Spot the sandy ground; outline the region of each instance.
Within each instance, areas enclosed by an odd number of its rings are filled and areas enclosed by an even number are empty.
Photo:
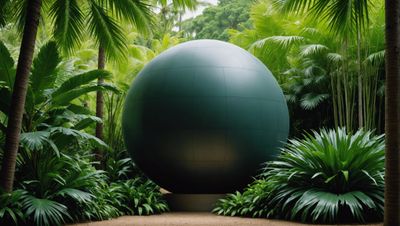
[[[290,222],[277,220],[259,219],[248,218],[232,217],[218,216],[210,213],[194,212],[175,212],[171,213],[167,213],[159,215],[145,216],[124,216],[116,219],[105,221],[76,224],[72,226],[294,226],[305,225],[303,224]],[[377,224],[370,224],[367,226],[383,226],[382,222]],[[317,224],[312,226],[318,226]]]

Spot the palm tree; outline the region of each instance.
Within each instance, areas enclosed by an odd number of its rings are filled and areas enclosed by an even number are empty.
[[[117,1],[119,0],[108,0],[108,8],[114,11],[115,18],[121,21],[126,21],[131,23],[135,26],[137,30],[144,33],[148,33],[150,28],[153,26],[153,21],[151,9],[149,4],[142,0],[135,1],[129,0]],[[98,69],[104,69],[106,63],[107,53],[109,58],[116,60],[120,55],[124,55],[124,51],[126,47],[120,48],[121,44],[125,45],[125,42],[118,42],[116,46],[109,44],[109,38],[101,38],[102,36],[106,36],[106,34],[101,32],[97,33],[93,33],[99,45],[98,52]],[[103,93],[100,89],[96,94],[96,116],[102,120],[104,117],[104,100]],[[96,122],[95,136],[103,141],[103,122]],[[115,23],[116,31],[112,38],[116,38],[122,40],[124,35],[122,29]],[[100,163],[102,162],[103,156],[102,152],[98,147],[94,151],[96,161]],[[94,20],[91,22],[98,24],[104,23],[102,19],[98,18],[100,20]],[[98,78],[98,85],[102,85],[104,82],[104,78]],[[113,18],[108,18],[112,23]]]
[[[150,10],[144,0],[86,0],[84,5],[76,0],[49,0],[45,6],[49,5],[49,15],[54,24],[53,35],[60,47],[68,53],[71,53],[77,45],[81,42],[83,33],[87,27],[89,32],[95,39],[98,44],[104,48],[105,56],[116,59],[125,47],[124,39],[120,28],[112,16],[121,17],[125,16],[136,23],[147,24],[145,22],[150,15]],[[16,158],[18,151],[22,120],[29,77],[29,72],[31,67],[42,5],[42,0],[17,1],[0,0],[0,25],[4,25],[8,14],[4,12],[15,10],[19,27],[23,29],[23,34],[20,52],[16,71],[16,75],[9,113],[3,161],[2,168],[0,174],[1,187],[7,192],[12,191],[15,169]],[[88,18],[88,23],[86,27],[86,18]],[[144,6],[148,10],[142,10]],[[81,9],[88,9],[86,12]]]
[[[123,22],[128,22],[133,24],[139,32],[146,33],[150,33],[149,29],[153,27],[153,21],[151,17],[150,7],[151,6],[142,0],[131,1],[133,0],[109,0],[108,8],[115,11],[115,14],[118,19]],[[104,43],[100,40],[98,40],[99,44],[98,55],[98,69],[104,69],[106,62],[106,53],[112,52],[112,56],[116,56],[124,52],[117,48],[104,48],[108,43]],[[173,0],[171,4],[174,8],[184,10],[187,8],[194,9],[197,5],[197,0]],[[102,120],[104,117],[104,100],[103,93],[100,89],[96,94],[96,116]],[[96,137],[102,140],[103,138],[103,123],[99,121],[96,125]],[[96,160],[100,163],[103,157],[101,150],[97,149],[95,151]],[[168,5],[166,0],[158,0],[152,4],[159,3],[164,6]],[[98,78],[98,84],[102,85],[104,82],[103,78]],[[120,33],[113,35],[123,36],[122,30],[119,29]],[[97,23],[102,23],[101,19],[100,21],[91,21]],[[95,35],[95,37],[104,34],[100,33]]]
[[[97,117],[103,120],[104,116],[103,110],[104,108],[104,101],[103,92],[100,90],[96,92],[96,117]],[[104,48],[100,44],[98,51],[98,69],[104,69],[105,67],[105,52]],[[101,121],[96,123],[95,135],[98,139],[103,140],[103,122]],[[99,168],[102,168],[102,164],[101,164],[103,157],[102,151],[98,148],[94,149],[94,153],[96,161],[100,163]],[[102,85],[104,83],[104,79],[99,77],[98,81],[98,85]]]
[[[0,176],[0,186],[7,192],[12,192],[15,171],[16,159],[19,146],[20,133],[21,131],[22,118],[24,111],[25,102],[28,84],[30,68],[31,68],[35,44],[36,40],[36,36],[40,18],[41,0],[31,0],[27,2],[26,14],[20,51],[16,72],[16,74],[9,112],[3,160]],[[3,0],[2,4],[4,7],[3,3],[8,2]]]
[[[399,120],[400,120],[399,115],[400,104],[399,100],[400,88],[399,84],[400,80],[400,55],[398,51],[400,47],[400,3],[396,0],[386,0],[385,6],[386,16],[386,79],[385,120],[386,146],[385,188],[385,199],[384,226],[400,225],[400,174],[400,142],[399,137],[400,133]]]
[[[346,1],[320,0],[273,0],[275,3],[282,11],[302,13],[306,12],[317,20],[327,21],[328,26],[339,34],[344,36],[344,49],[348,49],[349,40],[355,35],[357,43],[358,91],[358,124],[360,128],[364,126],[363,111],[363,98],[362,75],[361,45],[362,39],[362,32],[369,19],[369,8],[373,3],[373,1],[360,1],[356,0]]]

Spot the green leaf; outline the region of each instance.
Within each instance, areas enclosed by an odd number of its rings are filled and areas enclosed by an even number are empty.
[[[99,5],[94,0],[90,0],[90,8],[88,18],[89,31],[99,45],[104,48],[107,58],[114,60],[117,60],[124,56],[126,45],[122,29],[112,17],[108,14],[106,10],[103,6]]]
[[[360,130],[354,133],[350,133],[343,128],[332,130],[322,129],[318,132],[306,133],[302,139],[291,139],[282,150],[278,159],[267,164],[257,183],[252,184],[241,193],[228,194],[226,198],[222,199],[218,202],[214,212],[226,215],[257,216],[301,221],[305,223],[313,223],[336,224],[341,223],[342,216],[346,216],[346,221],[362,223],[367,219],[378,221],[383,220],[383,187],[384,181],[382,177],[384,173],[384,137],[375,135],[370,131]]]
[[[27,215],[32,217],[36,225],[40,226],[49,225],[60,225],[66,222],[67,219],[72,219],[67,210],[66,206],[57,202],[47,199],[43,199],[37,198],[33,196],[28,196],[23,200],[22,205],[23,205]]]
[[[308,93],[304,95],[300,101],[300,106],[306,110],[311,110],[315,108],[319,105],[324,101],[328,99],[331,96],[328,94],[322,94],[312,93]]]
[[[39,150],[43,149],[44,145],[48,143],[50,132],[44,131],[36,131],[34,132],[22,133],[20,138],[20,142],[22,146],[30,150]]]
[[[9,5],[11,1],[9,0],[0,0],[0,28],[6,25],[8,13],[7,13]]]
[[[75,99],[80,97],[85,94],[96,91],[102,91],[109,88],[108,86],[103,86],[94,85],[90,86],[85,86],[77,88],[74,89],[61,94],[56,95],[58,96],[53,96],[52,100],[54,105],[59,106],[65,106],[69,105],[71,101]],[[112,91],[114,91],[114,87],[111,87]]]
[[[5,87],[7,87],[11,90],[13,87],[15,78],[15,74],[14,61],[12,58],[10,53],[2,41],[0,41],[0,81],[6,82],[5,83]]]
[[[63,94],[76,88],[86,85],[92,81],[93,81],[99,78],[103,78],[106,79],[111,77],[111,75],[108,71],[102,70],[91,70],[93,71],[86,72],[72,77],[62,83],[60,87],[55,90],[52,94],[53,98]]]
[[[86,117],[81,120],[76,124],[74,125],[73,129],[80,130],[87,128],[89,126],[94,123],[100,123],[103,121],[99,118],[94,116],[90,116]]]
[[[342,173],[345,178],[346,182],[349,181],[349,171],[347,170],[341,170]]]
[[[85,26],[84,25],[84,15],[81,9],[77,0],[55,0],[51,6],[49,13],[54,25],[53,30],[54,37],[57,42],[64,51],[69,54],[73,51],[75,47],[81,43]]]
[[[33,61],[32,69],[32,73],[30,77],[32,90],[35,96],[42,96],[45,89],[53,88],[56,77],[56,73],[55,73],[57,65],[62,61],[58,53],[56,43],[54,42],[49,42],[42,46],[37,56]]]
[[[87,192],[82,191],[78,189],[70,188],[65,188],[55,193],[58,195],[64,196],[68,196],[78,201],[79,202],[88,202],[92,200],[93,196],[93,195]]]
[[[145,1],[137,0],[108,0],[109,8],[117,18],[127,20],[136,27],[139,32],[146,33],[150,33],[150,28],[154,26],[154,22],[153,13],[151,9],[151,5]]]
[[[76,139],[76,141],[87,141],[89,142],[96,147],[107,148],[108,148],[107,144],[105,143],[101,140],[94,136],[84,132],[79,131],[74,129],[62,127],[52,127],[48,130],[50,131],[52,135],[55,134],[63,135],[69,137]]]

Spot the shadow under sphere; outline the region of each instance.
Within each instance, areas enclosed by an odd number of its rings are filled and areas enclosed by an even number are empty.
[[[287,138],[289,127],[289,119],[287,105],[282,91],[270,71],[257,59],[246,51],[232,44],[214,40],[198,40],[184,43],[167,50],[148,63],[133,82],[126,99],[123,115],[123,125],[124,137],[127,149],[136,164],[149,178],[162,187],[174,193],[222,193],[231,192],[243,188],[257,172],[265,161],[271,160],[279,153],[279,149]]]

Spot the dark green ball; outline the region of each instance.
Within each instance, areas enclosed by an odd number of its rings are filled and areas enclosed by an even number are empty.
[[[232,44],[213,40],[200,40],[183,43],[164,52],[148,63],[135,80],[127,95],[123,117],[123,131],[127,149],[135,163],[146,175],[163,188],[175,193],[222,193],[231,192],[244,187],[258,171],[263,163],[274,158],[287,138],[289,127],[289,119],[287,105],[282,91],[270,71],[256,58],[246,51]]]

